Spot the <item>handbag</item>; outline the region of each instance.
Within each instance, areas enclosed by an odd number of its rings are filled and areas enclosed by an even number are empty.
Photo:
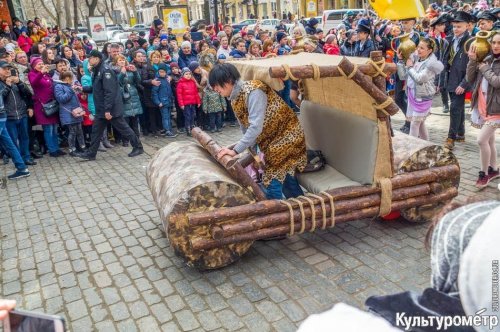
[[[131,95],[128,88],[129,84],[128,83],[123,86],[122,95],[123,101],[125,102],[129,100],[130,100],[131,96]]]
[[[46,117],[50,117],[54,115],[59,112],[59,103],[55,99],[45,104],[41,103],[43,112]]]

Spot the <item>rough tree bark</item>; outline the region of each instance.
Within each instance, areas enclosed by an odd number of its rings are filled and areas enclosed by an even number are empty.
[[[64,0],[64,7],[65,15],[64,20],[65,18],[65,27],[67,28],[71,27],[72,23],[71,6],[72,1],[70,0]]]
[[[85,0],[86,3],[88,8],[89,13],[89,17],[94,16],[95,16],[95,11],[97,7],[98,3],[98,0],[94,0],[88,1],[90,0]]]

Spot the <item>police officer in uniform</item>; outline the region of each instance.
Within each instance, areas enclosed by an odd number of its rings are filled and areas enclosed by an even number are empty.
[[[120,132],[122,137],[130,141],[133,149],[127,156],[134,157],[144,153],[143,147],[139,139],[126,122],[123,116],[123,98],[117,76],[113,70],[103,62],[103,57],[102,53],[96,50],[92,50],[89,56],[89,63],[92,68],[92,91],[83,90],[85,92],[93,92],[96,111],[95,119],[94,119],[91,138],[91,142],[89,150],[77,156],[84,161],[96,160],[95,159],[99,146],[100,140],[107,125],[109,120],[116,131]]]

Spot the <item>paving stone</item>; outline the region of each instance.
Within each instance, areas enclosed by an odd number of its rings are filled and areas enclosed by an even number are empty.
[[[116,331],[116,329],[113,322],[108,320],[96,324],[96,327],[98,331]]]
[[[157,331],[159,330],[159,326],[156,320],[152,317],[143,317],[137,321],[137,325],[140,331]]]
[[[211,295],[206,297],[205,299],[211,310],[214,312],[224,309],[228,307],[228,304],[227,304],[222,296],[218,294],[213,294]]]
[[[272,324],[273,328],[274,331],[279,332],[289,332],[296,331],[297,329],[296,325],[291,322],[288,318],[284,318]]]
[[[280,319],[285,315],[283,313],[277,305],[267,300],[265,300],[261,302],[256,304],[257,308],[266,319],[267,321],[272,322],[273,322]]]
[[[166,298],[165,297],[165,302],[169,308],[171,312],[175,312],[180,310],[184,308],[185,306],[185,304],[181,297],[178,295],[173,295]]]
[[[76,320],[83,317],[88,315],[88,312],[87,307],[84,301],[83,300],[79,300],[65,305],[71,319],[72,320]]]
[[[74,331],[84,331],[89,330],[89,327],[93,326],[93,324],[90,318],[90,317],[87,316],[82,318],[71,322],[71,325]],[[114,327],[109,327],[111,328],[106,329],[106,331],[115,331]]]
[[[105,302],[109,305],[119,302],[121,300],[120,296],[118,292],[115,288],[109,287],[107,288],[101,289],[101,292],[103,296]]]
[[[127,320],[120,322],[117,324],[117,328],[119,331],[123,331],[132,332],[138,331],[136,324],[132,319],[127,319]]]
[[[154,285],[158,291],[160,295],[164,297],[169,295],[173,293],[174,291],[173,287],[172,286],[168,281],[169,280],[162,279],[164,280],[161,280],[154,282]]]
[[[252,304],[247,298],[242,295],[239,295],[234,297],[227,300],[228,303],[232,308],[236,314],[240,316],[244,316],[253,312],[254,308]]]
[[[98,287],[102,288],[110,286],[112,283],[112,281],[108,273],[104,271],[102,272],[101,272],[94,274],[94,278],[96,283]]]
[[[274,286],[267,289],[266,288],[266,293],[268,294],[270,298],[274,303],[278,303],[283,301],[287,299],[288,298],[286,294],[279,288],[275,286]]]
[[[168,309],[166,305],[162,303],[159,303],[152,306],[151,305],[151,310],[153,314],[159,322],[163,324],[164,323],[170,321],[173,317],[170,310]]]
[[[98,322],[99,322],[105,319],[108,314],[106,310],[100,305],[91,308],[91,314],[93,321]]]
[[[133,303],[131,308],[130,309],[133,318],[136,319],[149,315],[149,310],[147,306],[144,302],[140,301]]]
[[[226,309],[216,313],[216,315],[226,331],[234,331],[239,329],[243,327],[244,325],[240,319],[231,311],[227,309]]]
[[[200,323],[198,322],[196,318],[191,311],[187,310],[183,310],[174,314],[183,331],[190,331],[200,327]]]
[[[247,327],[250,331],[261,331],[263,332],[268,331],[272,331],[271,325],[267,322],[266,322],[264,317],[258,313],[256,312],[255,312],[243,317],[243,321]]]
[[[120,302],[109,306],[109,309],[113,318],[115,321],[119,321],[124,320],[130,317],[130,314],[127,307],[124,302]]]
[[[221,324],[212,311],[204,311],[197,314],[198,320],[205,331],[212,331],[216,329],[221,328]]]
[[[280,303],[279,305],[284,313],[289,317],[291,321],[296,322],[300,321],[306,318],[307,316],[302,308],[294,302],[293,303],[290,299]]]

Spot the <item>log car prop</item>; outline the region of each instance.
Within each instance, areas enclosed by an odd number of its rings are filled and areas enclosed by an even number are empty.
[[[309,149],[321,150],[327,161],[326,167],[318,172],[299,174],[299,182],[307,191],[306,196],[285,200],[267,200],[259,187],[255,185],[243,169],[253,159],[246,156],[238,161],[227,157],[217,161],[215,157],[221,147],[208,135],[198,128],[193,129],[192,133],[199,143],[185,142],[172,143],[158,151],[147,168],[147,180],[170,242],[177,254],[185,259],[188,265],[201,269],[219,268],[235,261],[247,251],[255,240],[284,235],[293,235],[332,227],[343,222],[386,215],[393,211],[400,211],[405,218],[414,222],[425,222],[443,205],[456,196],[460,175],[459,163],[451,152],[429,142],[398,133],[392,138],[390,134],[389,116],[400,110],[385,93],[385,76],[397,70],[393,64],[385,64],[379,52],[373,52],[371,59],[346,58],[317,54],[300,54],[271,59],[234,61],[244,80],[257,79],[262,80],[276,90],[283,89],[283,79],[298,79],[303,98],[300,117]]]

